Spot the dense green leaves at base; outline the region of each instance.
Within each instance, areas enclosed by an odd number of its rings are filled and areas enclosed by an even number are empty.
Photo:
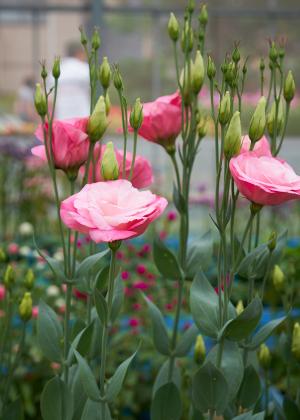
[[[73,415],[73,403],[72,396],[70,391],[64,382],[57,376],[48,381],[45,386],[41,396],[41,411],[43,420],[71,420]]]
[[[151,407],[151,420],[177,420],[181,419],[182,405],[179,391],[176,386],[173,382],[169,382],[164,385],[157,390],[154,396]]]

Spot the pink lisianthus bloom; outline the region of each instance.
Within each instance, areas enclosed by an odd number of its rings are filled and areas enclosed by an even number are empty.
[[[39,311],[39,307],[37,306],[33,306],[32,311],[32,317],[35,319],[39,318],[38,317]]]
[[[283,160],[269,156],[258,156],[254,151],[241,154],[231,159],[229,165],[231,173],[239,191],[243,195],[249,200],[257,204],[264,205],[277,205],[285,202],[289,200],[300,198],[300,178],[288,164]]]
[[[154,101],[143,104],[143,121],[138,133],[141,137],[147,140],[161,145],[167,149],[174,148],[175,141],[181,130],[181,97],[178,91],[174,94],[160,97]],[[129,125],[129,131],[134,131]]]
[[[133,187],[129,181],[125,180],[117,180],[113,181],[101,182],[85,185],[80,192],[69,197],[61,203],[60,214],[62,219],[66,226],[82,233],[88,234],[94,242],[109,242],[131,238],[141,235],[147,229],[148,225],[161,215],[167,205],[167,200],[154,194],[149,191],[140,191]]]
[[[261,156],[272,156],[272,155],[269,142],[265,136],[263,136],[260,140],[255,143],[253,150],[258,157]],[[242,139],[242,144],[240,152],[240,154],[243,153],[250,151],[251,141],[248,135],[245,135]]]
[[[150,186],[153,182],[153,173],[151,165],[149,161],[145,158],[141,156],[137,155],[135,159],[132,180],[131,179],[132,185],[136,188],[144,188]],[[93,172],[94,170],[95,182],[103,181],[101,170],[101,161],[107,145],[101,145],[97,143],[94,150],[94,154],[95,168],[93,169],[91,164],[89,170],[88,182],[91,183],[93,182]],[[123,161],[124,151],[114,148],[115,155],[119,166],[119,179],[123,178],[122,177]],[[126,154],[126,159],[125,172],[124,177],[127,178],[129,177],[132,161],[132,154],[128,151]],[[84,167],[81,168],[81,173],[84,174]]]
[[[78,171],[78,170],[88,158],[89,140],[87,132],[86,133],[88,118],[76,118],[78,119],[62,120],[54,120],[52,127],[52,146],[54,163],[55,169],[61,169],[66,172],[71,171]],[[41,145],[42,146],[36,146],[31,149],[33,155],[40,157],[42,160],[47,161],[45,146]],[[43,128],[40,124],[35,133],[36,137],[42,142],[44,142]],[[48,123],[45,123],[45,128],[47,136],[49,130]]]
[[[4,300],[5,299],[6,291],[5,287],[1,285],[0,286],[0,301]]]

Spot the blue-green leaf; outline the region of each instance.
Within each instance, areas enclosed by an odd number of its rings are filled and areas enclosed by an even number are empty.
[[[107,404],[102,402],[96,402],[89,399],[88,399],[85,405],[82,415],[81,420],[111,420],[111,416],[109,408]]]
[[[103,258],[109,253],[109,249],[106,250],[87,257],[82,261],[79,263],[76,269],[75,278],[85,277],[87,275],[92,271],[92,272],[96,272],[100,270],[100,269],[103,264]]]
[[[47,382],[42,393],[41,398],[41,411],[43,420],[71,420],[73,415],[73,401],[71,393],[66,384],[57,376]]]
[[[156,377],[153,387],[152,392],[152,394],[153,398],[158,389],[162,387],[164,385],[169,382],[173,382],[179,390],[180,388],[181,390],[181,373],[176,361],[174,362],[173,373],[171,380],[169,381],[168,376],[169,378],[169,371],[170,361],[168,358],[163,364],[160,369]]]
[[[100,399],[100,392],[97,385],[96,380],[89,366],[84,358],[74,349],[74,351],[79,367],[79,373],[82,384],[86,394],[91,400],[95,401],[99,401]]]
[[[42,351],[46,357],[50,360],[54,362],[61,362],[62,353],[61,352],[61,346],[63,338],[63,333],[61,324],[58,319],[57,315],[45,302],[41,300],[39,306],[39,313],[37,323],[37,333],[38,341]]]
[[[260,379],[256,371],[252,365],[248,365],[245,370],[243,380],[237,397],[238,405],[244,409],[253,408],[255,404],[260,397],[261,393],[261,386]]]
[[[286,320],[286,316],[279,318],[271,321],[262,327],[252,338],[249,344],[245,346],[251,350],[254,350],[258,348],[262,343],[264,343],[277,327],[281,324]]]
[[[174,280],[178,280],[182,278],[182,273],[178,262],[176,257],[166,246],[159,238],[155,238],[153,246],[153,255],[155,264],[157,268],[163,277],[169,279]]]
[[[94,297],[95,305],[97,313],[102,325],[107,325],[108,319],[108,310],[107,303],[105,298],[102,294],[98,289],[95,289],[94,292]]]
[[[183,357],[187,355],[191,349],[191,348],[195,342],[196,338],[199,333],[199,331],[198,327],[194,324],[193,324],[184,332],[178,341],[178,342],[175,349],[175,356],[178,357]]]
[[[181,419],[182,409],[181,399],[179,391],[176,386],[173,382],[169,382],[164,385],[157,390],[154,396],[151,406],[151,420],[177,420]]]

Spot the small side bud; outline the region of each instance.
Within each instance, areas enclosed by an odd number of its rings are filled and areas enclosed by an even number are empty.
[[[274,231],[273,231],[270,236],[268,240],[268,248],[270,252],[273,252],[276,247],[277,243],[277,233]]]
[[[292,347],[291,349],[292,353],[297,360],[300,361],[300,325],[297,321],[294,325],[293,329],[292,342]]]
[[[236,155],[240,152],[241,144],[241,127],[240,112],[236,111],[233,115],[230,121],[229,126],[226,133],[224,143],[224,154],[227,159],[231,159],[232,157]]]
[[[271,109],[267,116],[267,128],[268,132],[271,137],[274,135],[275,128],[276,110],[276,104],[275,101],[272,105]],[[284,117],[283,102],[281,99],[279,102],[277,117],[277,134],[280,133],[283,127],[284,123]]]
[[[272,281],[274,288],[277,292],[280,292],[284,290],[285,284],[285,278],[284,274],[279,266],[280,265],[275,265],[272,274]]]
[[[106,89],[109,87],[111,78],[111,71],[109,62],[107,57],[103,57],[103,60],[99,68],[99,80],[103,88]]]
[[[202,87],[204,79],[204,65],[202,56],[200,51],[198,50],[197,49],[195,60],[192,69],[192,85],[193,91],[196,95],[197,94],[199,93]]]
[[[123,90],[123,81],[120,73],[119,68],[116,67],[114,70],[113,78],[113,82],[116,89],[119,91]]]
[[[215,77],[216,73],[216,67],[213,60],[211,56],[209,54],[208,58],[207,69],[207,75],[210,80],[211,80]]]
[[[235,81],[236,75],[236,67],[234,62],[232,61],[230,61],[227,65],[226,70],[224,75],[225,77],[225,81],[231,86],[233,86],[233,82]]]
[[[25,275],[24,284],[27,289],[30,290],[33,288],[35,280],[35,276],[32,269],[28,269]]]
[[[201,364],[204,362],[206,355],[206,348],[205,343],[203,339],[202,335],[198,335],[196,341],[194,349],[194,359],[197,364]]]
[[[208,22],[208,15],[206,3],[201,6],[201,8],[199,16],[199,21],[201,25],[206,26]]]
[[[47,111],[47,105],[45,96],[43,92],[42,91],[41,85],[38,83],[37,82],[34,98],[34,103],[37,113],[42,117],[44,117],[46,115]]]
[[[284,83],[284,97],[286,101],[286,102],[290,103],[293,100],[295,93],[296,88],[294,78],[291,70],[289,70]]]
[[[264,133],[266,125],[266,100],[264,96],[262,96],[259,101],[250,121],[249,133],[249,137],[253,145],[256,142],[261,139]]]
[[[44,80],[46,80],[47,76],[48,78],[48,73],[46,67],[45,62],[42,62],[41,78]]]
[[[218,119],[219,117],[220,124],[225,125],[228,123],[230,116],[230,114],[231,100],[229,91],[226,91],[225,95],[223,95],[223,96],[220,103],[219,110]]]
[[[241,57],[240,52],[238,48],[238,44],[236,44],[232,54],[232,59],[235,64],[237,64],[240,60]]]
[[[237,303],[236,307],[236,311],[237,315],[240,315],[244,310],[244,305],[242,300],[239,300]]]
[[[82,26],[80,26],[79,29],[81,37],[80,36],[80,41],[83,46],[86,46],[88,42],[88,39],[86,34]]]
[[[187,8],[188,11],[191,15],[194,11],[195,7],[195,0],[189,0]]]
[[[140,98],[137,98],[132,109],[130,116],[130,123],[131,127],[135,130],[137,130],[141,127],[143,120],[143,107],[140,101]]]
[[[87,127],[87,132],[92,143],[95,143],[102,138],[107,128],[108,124],[106,112],[106,106],[104,97],[101,95],[97,102],[93,112],[89,119]]]
[[[23,297],[19,306],[19,315],[21,319],[25,322],[29,321],[31,319],[32,315],[32,300],[31,293],[26,291]]]
[[[8,265],[4,274],[4,277],[3,282],[6,289],[10,289],[13,284],[14,284],[15,280],[15,273],[11,265]]]
[[[54,61],[54,63],[52,69],[52,76],[57,80],[60,76],[60,58],[58,57],[56,57]]]
[[[117,180],[119,177],[119,166],[114,150],[114,146],[112,142],[108,142],[110,143],[107,143],[101,163],[101,172],[102,176],[105,181],[113,180]]]
[[[94,28],[94,29],[91,41],[92,49],[96,51],[100,48],[100,46],[101,42],[99,33],[97,28]]]
[[[270,61],[274,63],[274,61],[275,63],[278,57],[278,50],[277,50],[275,42],[271,42],[269,51],[269,55]]]
[[[204,116],[201,116],[197,124],[197,132],[198,136],[201,140],[203,138],[207,135],[208,127],[208,118]]]
[[[169,36],[172,41],[177,42],[179,35],[179,24],[176,16],[172,13],[171,12],[168,24],[168,32]]]
[[[261,72],[263,72],[265,69],[265,65],[264,58],[262,58],[260,59],[260,63],[259,67]]]
[[[182,51],[185,52],[189,52],[193,50],[194,36],[193,29],[189,24],[187,20],[185,23],[184,29],[182,32],[181,43]]]
[[[258,353],[258,357],[259,363],[263,369],[267,369],[270,367],[271,359],[271,354],[269,349],[265,344],[261,344]]]

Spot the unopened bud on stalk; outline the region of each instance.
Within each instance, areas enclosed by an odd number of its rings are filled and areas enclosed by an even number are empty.
[[[195,6],[195,1],[193,0],[189,0],[187,8],[189,13],[192,14],[194,12]]]
[[[225,125],[228,123],[230,116],[231,100],[229,91],[227,91],[223,96],[220,103],[219,110],[218,119],[219,117],[220,124]]]
[[[200,13],[199,16],[199,21],[201,25],[206,26],[208,21],[208,14],[206,4],[203,4],[201,7]]]
[[[267,128],[268,132],[271,137],[274,135],[275,128],[276,110],[276,104],[275,101],[272,105],[271,109],[267,116]],[[284,123],[284,118],[283,103],[280,99],[279,103],[277,115],[277,133],[278,135],[281,131],[283,127]]]
[[[179,34],[179,24],[177,19],[173,12],[172,14],[171,12],[168,24],[168,33],[171,40],[175,42],[178,40]]]
[[[295,94],[295,90],[296,90],[294,78],[291,70],[289,70],[284,83],[284,97],[286,101],[286,102],[290,103],[293,99]]]
[[[115,88],[119,91],[123,90],[123,81],[118,67],[115,67],[113,77],[113,81]]]
[[[111,71],[109,62],[107,57],[103,57],[103,60],[99,68],[99,79],[101,84],[104,89],[106,89],[109,87],[111,78]]]
[[[269,349],[265,344],[261,344],[258,353],[258,359],[260,364],[263,369],[267,369],[270,367],[271,359],[271,354]]]
[[[285,278],[284,274],[279,266],[280,265],[275,265],[272,274],[272,279],[273,285],[275,289],[278,292],[282,292],[280,291],[284,290],[285,282]]]
[[[80,41],[83,46],[86,46],[88,42],[88,39],[86,34],[82,26],[79,27],[80,34],[81,36]]]
[[[243,65],[242,69],[242,73],[245,75],[247,72],[248,71],[247,66],[247,59],[246,59]]]
[[[216,67],[210,55],[208,56],[207,71],[207,75],[210,80],[211,80],[215,77],[216,73]]]
[[[227,159],[231,159],[232,157],[236,155],[240,152],[241,144],[241,127],[240,112],[236,111],[233,115],[231,119],[225,136],[224,145],[224,154]]]
[[[108,125],[106,113],[106,106],[104,97],[101,95],[97,102],[93,112],[89,119],[87,127],[87,132],[92,143],[96,143],[97,141],[101,139],[106,130]]]
[[[244,307],[242,299],[241,301],[240,299],[237,303],[236,307],[236,311],[237,315],[239,315],[244,311]]]
[[[197,364],[202,364],[205,359],[206,353],[206,348],[205,343],[203,339],[202,335],[198,335],[196,341],[194,351],[194,359]]]
[[[204,65],[202,56],[200,51],[198,50],[197,49],[195,60],[192,67],[192,85],[193,91],[196,95],[197,94],[199,93],[202,87],[204,79]]]
[[[26,288],[29,290],[31,290],[33,287],[35,281],[35,277],[32,269],[28,269],[25,275],[24,283]]]
[[[15,281],[15,273],[11,265],[8,265],[4,274],[4,277],[3,282],[6,289],[10,289],[13,284]]]
[[[294,325],[293,330],[292,343],[292,347],[291,349],[292,353],[297,360],[299,361],[300,359],[300,325],[297,321]]]
[[[91,43],[93,50],[97,51],[99,49],[100,45],[101,42],[99,33],[97,28],[94,28],[93,34],[92,36]]]
[[[275,42],[272,42],[270,46],[269,53],[269,57],[272,62],[276,62],[276,61],[278,57],[278,52],[276,47]]]
[[[185,23],[184,29],[182,32],[181,43],[182,51],[185,52],[189,52],[193,50],[194,35],[192,27],[189,24],[187,20]]]
[[[225,81],[231,86],[232,86],[235,79],[236,73],[236,67],[234,62],[232,61],[230,61],[227,65],[227,67],[225,73]]]
[[[208,121],[207,117],[201,116],[198,122],[197,127],[197,133],[199,138],[201,139],[205,137],[207,133],[208,129]]]
[[[251,143],[254,143],[261,139],[264,133],[266,125],[266,100],[264,96],[262,96],[259,101],[250,121],[249,133],[249,137],[251,141]]]
[[[110,142],[106,144],[106,146],[105,151],[102,159],[101,166],[101,172],[102,176],[105,181],[116,180],[119,178],[119,167],[114,150],[114,146],[112,142]]]
[[[261,72],[263,72],[265,69],[265,65],[264,58],[262,58],[260,59],[260,63],[259,67]]]
[[[140,98],[137,98],[131,112],[130,117],[130,124],[133,129],[137,130],[141,127],[143,120],[143,107],[140,101]]]
[[[268,248],[270,252],[273,252],[276,247],[277,243],[277,233],[274,231],[273,231],[270,236],[268,240]]]
[[[53,67],[52,70],[52,74],[54,78],[54,79],[58,79],[60,76],[60,58],[58,57],[56,57],[54,61]]]
[[[235,64],[236,64],[240,61],[241,55],[240,57],[240,52],[238,48],[238,45],[236,44],[232,54],[232,59]]]
[[[31,293],[26,291],[23,297],[19,306],[19,315],[21,319],[25,322],[29,321],[31,319],[32,315],[32,302]]]
[[[280,59],[283,59],[285,55],[285,50],[283,45],[280,45],[278,51],[278,55]]]
[[[42,117],[44,117],[46,115],[47,111],[47,105],[45,96],[43,92],[42,93],[41,85],[38,83],[37,82],[34,98],[34,103],[37,113]]]
[[[44,81],[48,76],[48,73],[45,65],[45,62],[42,63],[41,77]]]

